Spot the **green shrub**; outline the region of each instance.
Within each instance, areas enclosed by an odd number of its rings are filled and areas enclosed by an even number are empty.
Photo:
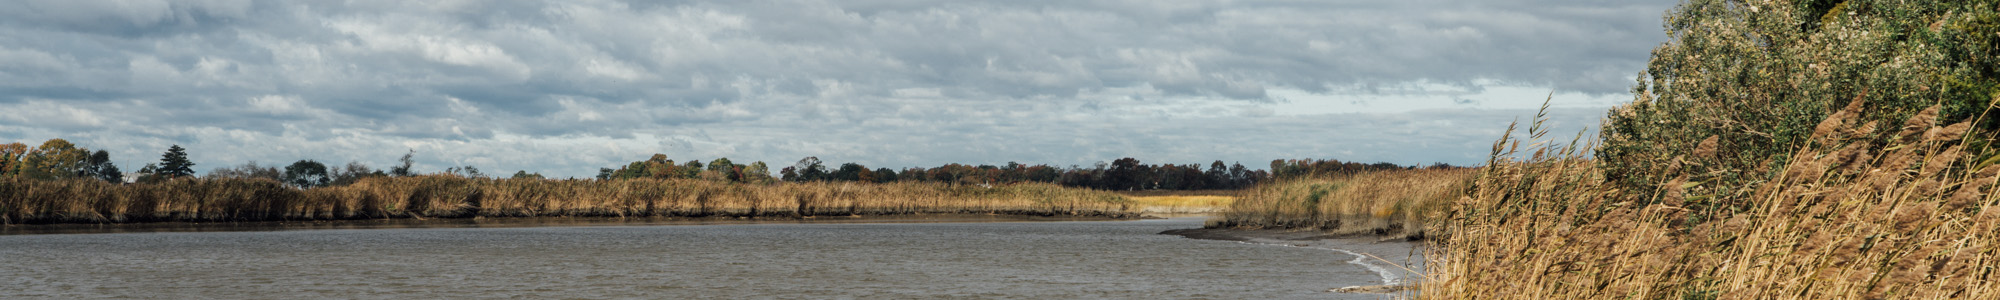
[[[1609,113],[1597,153],[1609,179],[1635,200],[1654,200],[1668,183],[1693,186],[1687,193],[1725,199],[1743,195],[1785,163],[1824,118],[1859,98],[1864,104],[1856,124],[1876,122],[1875,134],[1864,142],[1879,145],[1891,143],[1907,118],[1937,104],[1940,122],[1953,123],[1978,117],[2000,96],[2000,22],[1999,1],[1903,1],[1871,0],[1786,2],[1693,0],[1666,14],[1665,26],[1672,39],[1654,50],[1651,61],[1634,88],[1634,102]],[[1711,136],[1715,139],[1708,152],[1696,153]],[[1990,151],[1982,147],[1968,150],[1983,157]],[[1978,126],[1991,130],[1999,123],[1988,121]]]

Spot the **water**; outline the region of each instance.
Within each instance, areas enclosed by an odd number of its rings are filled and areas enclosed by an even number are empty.
[[[1075,222],[844,224],[769,224],[564,227],[343,229],[240,232],[177,232],[25,235],[0,236],[0,298],[532,298],[773,298],[777,299],[1028,298],[1177,298],[1374,299],[1384,295],[1326,293],[1332,288],[1383,283],[1377,271],[1352,264],[1353,255],[1319,249],[1193,239],[1155,233],[1170,229],[1200,227],[1200,218],[1160,220]]]

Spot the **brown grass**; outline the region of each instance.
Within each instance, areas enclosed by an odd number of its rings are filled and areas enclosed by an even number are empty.
[[[787,217],[940,213],[977,213],[984,214],[1136,216],[1133,202],[1113,193],[1064,188],[1049,184],[1021,184],[991,188],[930,183],[861,184],[857,183],[790,183],[767,185],[733,184],[691,179],[654,180],[648,179],[606,181],[584,180],[480,179],[435,175],[395,178],[370,178],[349,186],[299,190],[266,180],[240,179],[181,179],[159,184],[116,185],[94,180],[48,181],[0,178],[0,223],[86,223],[109,222],[317,220],[383,218],[577,216]]]
[[[1137,196],[1129,197],[1141,212],[1158,216],[1170,216],[1192,214],[1212,214],[1220,211],[1235,202],[1235,197],[1227,196],[1179,195],[1177,196]]]
[[[1416,237],[1424,235],[1423,221],[1427,215],[1440,212],[1463,192],[1474,169],[1435,169],[1431,170],[1400,170],[1371,172],[1324,178],[1300,178],[1262,184],[1246,192],[1224,212],[1222,218],[1209,222],[1209,228],[1308,228],[1332,231],[1336,233],[1361,233],[1368,232]]]
[[[1111,191],[1118,194],[1129,197],[1146,197],[1169,196],[1212,196],[1233,197],[1240,196],[1245,190],[1135,190],[1131,191]]]
[[[1493,164],[1479,171],[1470,192],[1430,225],[1435,232],[1422,298],[1590,299],[1595,298],[1697,299],[2000,299],[2000,252],[2000,209],[1992,192],[2000,174],[2000,157],[1974,157],[1964,153],[1984,153],[1990,134],[1969,131],[1972,123],[1937,124],[1930,114],[1917,114],[1901,128],[1849,121],[1862,110],[1859,100],[1822,122],[1807,144],[1793,152],[1789,163],[1770,167],[1769,179],[1724,189],[1682,175],[1648,193],[1622,192],[1606,181],[1598,162],[1542,142],[1531,159],[1515,160],[1515,150],[1525,141],[1504,139],[1495,145]],[[1705,156],[1682,157],[1656,162],[1668,170],[1711,162]],[[1874,143],[1882,135],[1893,135],[1886,144]],[[1691,154],[1717,151],[1696,148]]]
[[[1137,197],[1128,197],[1136,204],[1146,206],[1181,207],[1226,207],[1235,201],[1235,197],[1225,196],[1139,196]]]

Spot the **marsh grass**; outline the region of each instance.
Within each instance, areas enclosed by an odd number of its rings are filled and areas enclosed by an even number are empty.
[[[1141,212],[1155,216],[1207,215],[1219,212],[1235,201],[1235,196],[1215,195],[1220,193],[1210,193],[1179,195],[1130,196],[1130,193],[1120,192],[1121,195],[1126,195]]]
[[[1032,183],[989,188],[976,186],[929,183],[790,183],[766,185],[724,183],[691,179],[575,180],[485,179],[440,175],[366,179],[349,186],[306,189],[290,188],[273,181],[253,179],[180,179],[158,184],[117,185],[93,180],[44,181],[0,178],[0,223],[102,223],[179,221],[239,221],[562,216],[789,217],[950,213],[1135,217],[1133,202],[1117,194]]]
[[[1234,202],[1235,197],[1227,196],[1214,196],[1192,195],[1190,196],[1144,196],[1128,197],[1136,204],[1146,206],[1177,207],[1225,207]]]
[[[1531,129],[1528,140],[1506,139],[1495,143],[1491,163],[1477,173],[1469,194],[1457,200],[1443,217],[1430,220],[1434,232],[1422,298],[1592,299],[1597,298],[1685,299],[2000,299],[1999,252],[2000,212],[1992,192],[2000,173],[2000,159],[1984,148],[1992,135],[1972,128],[1977,120],[1946,125],[1937,123],[1935,105],[1895,126],[1857,117],[1867,113],[1864,99],[1857,99],[1819,123],[1807,143],[1792,152],[1793,161],[1774,167],[1767,179],[1747,182],[1690,180],[1684,173],[1642,194],[1623,191],[1605,179],[1604,167],[1569,146],[1558,146],[1540,138],[1543,133]],[[1672,172],[1714,161],[1715,142],[1703,142],[1679,157],[1653,162]],[[1526,142],[1534,154],[1520,160],[1519,145]],[[1724,190],[1708,185],[1735,184]]]
[[[1423,169],[1368,172],[1341,176],[1297,178],[1262,184],[1246,191],[1222,213],[1222,217],[1209,222],[1209,228],[1293,228],[1326,230],[1336,234],[1355,233],[1372,233],[1421,238],[1425,230],[1422,225],[1427,215],[1441,212],[1453,200],[1462,195],[1473,169]]]

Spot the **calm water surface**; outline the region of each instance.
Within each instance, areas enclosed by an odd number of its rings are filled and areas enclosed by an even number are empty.
[[[1382,283],[1378,273],[1347,263],[1355,257],[1325,250],[1191,239],[1157,233],[1163,230],[1200,227],[1201,218],[1158,220],[1079,222],[847,224],[774,224],[491,228],[449,228],[18,235],[0,236],[0,298],[775,298],[784,299],[867,298],[1188,298],[1375,299],[1383,296],[1324,293],[1329,288]]]

